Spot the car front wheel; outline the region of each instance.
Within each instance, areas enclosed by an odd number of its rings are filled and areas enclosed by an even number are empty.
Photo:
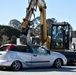
[[[15,71],[16,71],[20,70],[22,66],[20,61],[14,61],[11,66],[11,69]]]
[[[60,59],[56,59],[54,63],[53,67],[57,68],[61,68],[62,64],[62,60]]]

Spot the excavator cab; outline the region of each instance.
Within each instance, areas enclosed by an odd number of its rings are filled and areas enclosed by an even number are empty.
[[[72,28],[70,24],[66,22],[59,22],[57,23],[53,23],[51,29],[51,46],[50,44],[51,48],[52,49],[56,49],[54,50],[59,49],[57,50],[62,49],[68,49],[69,50],[71,46],[72,40]]]

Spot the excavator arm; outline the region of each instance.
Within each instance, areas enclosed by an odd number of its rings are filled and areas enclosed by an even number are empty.
[[[42,44],[46,44],[48,47],[50,45],[49,42],[47,35],[47,31],[46,22],[46,4],[44,0],[30,0],[29,5],[27,9],[25,18],[23,19],[22,28],[22,33],[25,35],[27,35],[29,29],[30,21],[32,15],[35,10],[36,7],[38,7],[40,12],[41,24],[41,32]]]
[[[23,18],[22,27],[22,34],[27,35],[29,28],[30,24],[30,20],[32,15],[34,11],[34,7],[37,5],[34,4],[36,4],[35,0],[31,0],[29,3],[29,5],[26,11],[26,15],[24,19]]]

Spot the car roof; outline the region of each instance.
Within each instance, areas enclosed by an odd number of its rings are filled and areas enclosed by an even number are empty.
[[[5,46],[13,45],[16,46],[26,46],[28,45],[23,45],[11,44],[4,44],[0,47]]]

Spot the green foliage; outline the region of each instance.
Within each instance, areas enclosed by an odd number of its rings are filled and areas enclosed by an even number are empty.
[[[2,26],[1,24],[0,29],[0,36],[5,35],[6,35],[10,38],[13,36],[11,35],[16,35],[14,36],[19,37],[20,33],[20,30],[17,29],[13,27],[7,26]]]
[[[11,42],[11,40],[8,40],[3,43],[5,44],[10,44]]]
[[[21,22],[16,19],[13,19],[9,21],[9,25],[13,26],[17,28],[20,28],[21,26]]]
[[[73,31],[72,34],[73,38],[76,38],[76,31]]]
[[[16,39],[18,38],[14,35],[12,35],[11,39],[11,43],[16,44]]]
[[[31,23],[32,21],[31,26],[32,24],[31,29],[32,27],[31,31],[33,34],[37,36],[37,35],[41,35],[41,24],[40,17],[37,17],[31,21]],[[49,19],[51,18],[47,19],[46,20],[47,32],[48,35],[52,34],[51,33],[51,29],[50,31],[52,24],[53,23],[58,21],[54,18]]]

